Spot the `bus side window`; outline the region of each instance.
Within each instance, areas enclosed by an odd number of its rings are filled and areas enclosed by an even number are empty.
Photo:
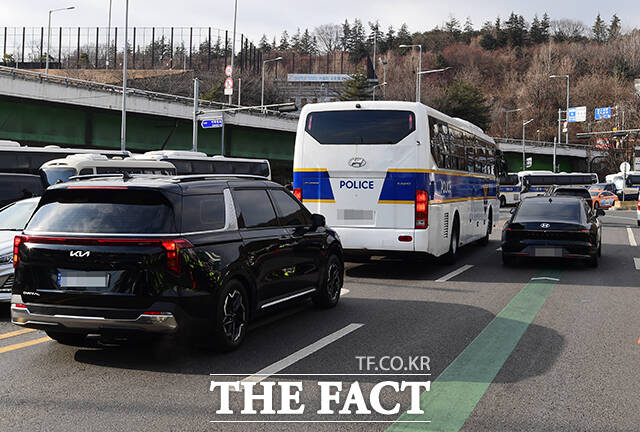
[[[94,172],[92,168],[83,168],[79,173],[80,176],[86,175],[90,175],[94,174]]]
[[[472,147],[467,147],[466,150],[466,168],[465,170],[469,172],[474,172],[475,160],[475,149]]]

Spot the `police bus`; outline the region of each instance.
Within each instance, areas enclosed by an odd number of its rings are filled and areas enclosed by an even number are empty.
[[[520,178],[517,173],[509,173],[499,177],[498,181],[499,185],[499,198],[501,207],[518,203],[520,199],[521,185]]]
[[[160,150],[156,151],[150,151],[143,154],[134,156],[137,158],[148,158],[170,162],[177,168],[178,175],[199,174],[234,174],[253,175],[265,177],[271,180],[271,169],[269,161],[264,159],[241,158],[221,156],[222,155],[209,156],[205,153],[201,152],[174,150]]]
[[[581,186],[587,188],[598,182],[598,176],[594,173],[568,173],[564,172],[558,173],[554,173],[551,171],[522,171],[518,173],[522,187],[522,191],[519,198],[522,199],[531,196],[543,195],[552,185],[565,186]]]
[[[496,172],[496,143],[479,128],[466,121],[448,116],[420,103],[379,101],[308,104],[302,110],[297,131],[294,155],[294,194],[313,212],[323,214],[328,224],[338,232],[346,252],[370,255],[388,255],[394,252],[419,252],[437,256],[446,255],[448,263],[454,261],[459,246],[479,240],[485,243],[499,217]]]

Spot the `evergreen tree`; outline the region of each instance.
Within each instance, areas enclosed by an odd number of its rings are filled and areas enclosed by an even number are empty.
[[[278,47],[280,51],[286,50],[290,47],[289,42],[289,38],[288,33],[285,29],[282,34],[280,39],[280,43]]]
[[[396,38],[396,46],[399,45],[405,44],[406,45],[412,44],[412,38],[407,25],[406,23],[403,23],[398,32]]]
[[[460,24],[458,20],[453,16],[450,16],[449,21],[445,22],[444,27],[445,31],[451,35],[454,39],[455,40],[459,40],[461,33]]]
[[[471,83],[458,78],[450,84],[446,89],[444,95],[438,102],[439,109],[450,116],[465,119],[485,130],[490,124],[490,108],[482,92]]]
[[[259,43],[258,47],[265,52],[267,52],[271,51],[271,46],[268,41],[266,35],[267,34],[263,34],[259,42]]]
[[[351,49],[351,44],[350,46],[351,38],[351,28],[349,22],[345,18],[345,22],[342,25],[342,34],[340,38],[341,47],[343,51],[345,51],[349,52]]]
[[[550,18],[547,13],[545,13],[540,23],[541,39],[541,43],[545,43],[548,42],[550,34]]]
[[[300,38],[299,45],[299,52],[302,54],[314,54],[316,50],[316,43],[307,28],[304,32]]]
[[[605,22],[601,18],[600,14],[598,13],[592,29],[593,38],[596,42],[601,43],[605,42],[607,38],[607,27]]]
[[[396,46],[396,39],[394,27],[390,25],[384,38],[384,47],[383,52],[386,52],[395,48]]]
[[[527,35],[526,23],[524,22],[524,18],[512,12],[509,18],[505,23],[505,29],[507,36],[509,42],[512,47],[522,47],[525,43]]]
[[[300,45],[301,37],[300,28],[297,28],[297,29],[296,33],[292,36],[291,41],[291,48],[297,51],[300,51]]]
[[[476,33],[473,27],[473,25],[470,17],[467,17],[465,21],[465,22],[462,35],[462,39],[468,44],[470,43],[471,39],[475,34]]]
[[[366,44],[366,37],[364,27],[362,23],[359,19],[355,19],[350,32],[350,41],[349,43],[351,48],[350,53],[350,57],[353,62],[359,62],[360,60],[368,55],[368,52]]]
[[[377,48],[377,52],[381,52],[380,47],[384,42],[384,33],[380,29],[380,25],[377,20],[374,22],[367,22],[370,29],[370,32],[367,38],[367,42],[368,46],[372,48],[375,42]]]
[[[276,37],[274,34],[273,40],[271,45],[273,50],[277,50],[278,48],[278,46],[276,41]]]
[[[362,68],[358,68],[343,84],[343,88],[339,96],[340,101],[357,101],[368,100],[370,97],[370,89],[368,80],[364,71]]]
[[[533,44],[538,44],[542,43],[541,24],[539,19],[538,18],[537,14],[535,14],[530,27],[529,34],[530,39]]]
[[[501,28],[501,21],[499,17],[496,20],[494,27],[495,31],[496,47],[504,47],[507,45],[508,41],[508,35],[506,31]]]
[[[621,28],[621,24],[620,26],[621,20],[616,16],[618,15],[614,14],[611,20],[611,22],[608,31],[608,36],[609,40],[611,40],[615,39],[620,36]]]

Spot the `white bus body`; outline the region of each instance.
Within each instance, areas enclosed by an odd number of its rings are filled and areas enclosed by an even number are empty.
[[[517,173],[507,173],[509,174],[499,177],[499,198],[501,206],[509,205],[513,205],[518,203],[520,199],[521,187],[521,183],[520,178]]]
[[[616,187],[616,191],[618,195],[622,196],[623,191],[625,195],[633,195],[638,194],[640,187],[640,171],[630,171],[626,173],[626,183],[625,180],[624,173],[620,172],[613,174],[607,175],[605,178],[606,182],[610,183],[614,183]]]
[[[564,172],[558,173],[554,173],[551,171],[522,171],[518,173],[522,186],[521,199],[532,196],[544,195],[549,188],[554,185],[563,186],[582,186],[586,188],[598,182],[598,176],[594,173],[568,173]]]
[[[63,159],[58,159],[47,162],[43,164],[40,170],[43,183],[51,185],[61,181],[66,182],[71,177],[81,175],[110,174],[126,173],[131,174],[143,174],[176,175],[176,169],[174,165],[165,161],[159,161],[148,159],[140,159],[128,158],[122,159],[114,158],[110,159],[103,155],[89,154],[70,155]]]
[[[340,234],[344,250],[371,254],[394,252],[424,252],[436,256],[446,254],[452,245],[452,234],[455,226],[459,246],[483,238],[499,216],[496,178],[494,174],[495,158],[495,142],[479,128],[466,121],[452,118],[422,104],[406,102],[364,101],[309,104],[302,109],[297,131],[294,158],[294,192],[311,211],[325,215],[328,224]]]
[[[178,175],[199,174],[232,174],[255,175],[265,177],[271,180],[271,167],[269,161],[265,159],[241,158],[223,156],[219,155],[209,156],[205,153],[201,152],[174,150],[160,150],[147,152],[142,155],[134,156],[136,158],[148,158],[167,161],[175,165]]]

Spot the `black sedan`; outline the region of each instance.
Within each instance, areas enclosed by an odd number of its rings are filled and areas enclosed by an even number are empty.
[[[598,259],[601,254],[601,226],[597,216],[605,215],[602,209],[594,212],[586,201],[578,198],[557,196],[553,197],[539,196],[524,199],[517,207],[513,209],[511,218],[505,225],[502,235],[502,257],[504,265],[513,265],[521,258],[533,257],[538,258],[570,258],[586,260],[590,267],[598,266]]]

